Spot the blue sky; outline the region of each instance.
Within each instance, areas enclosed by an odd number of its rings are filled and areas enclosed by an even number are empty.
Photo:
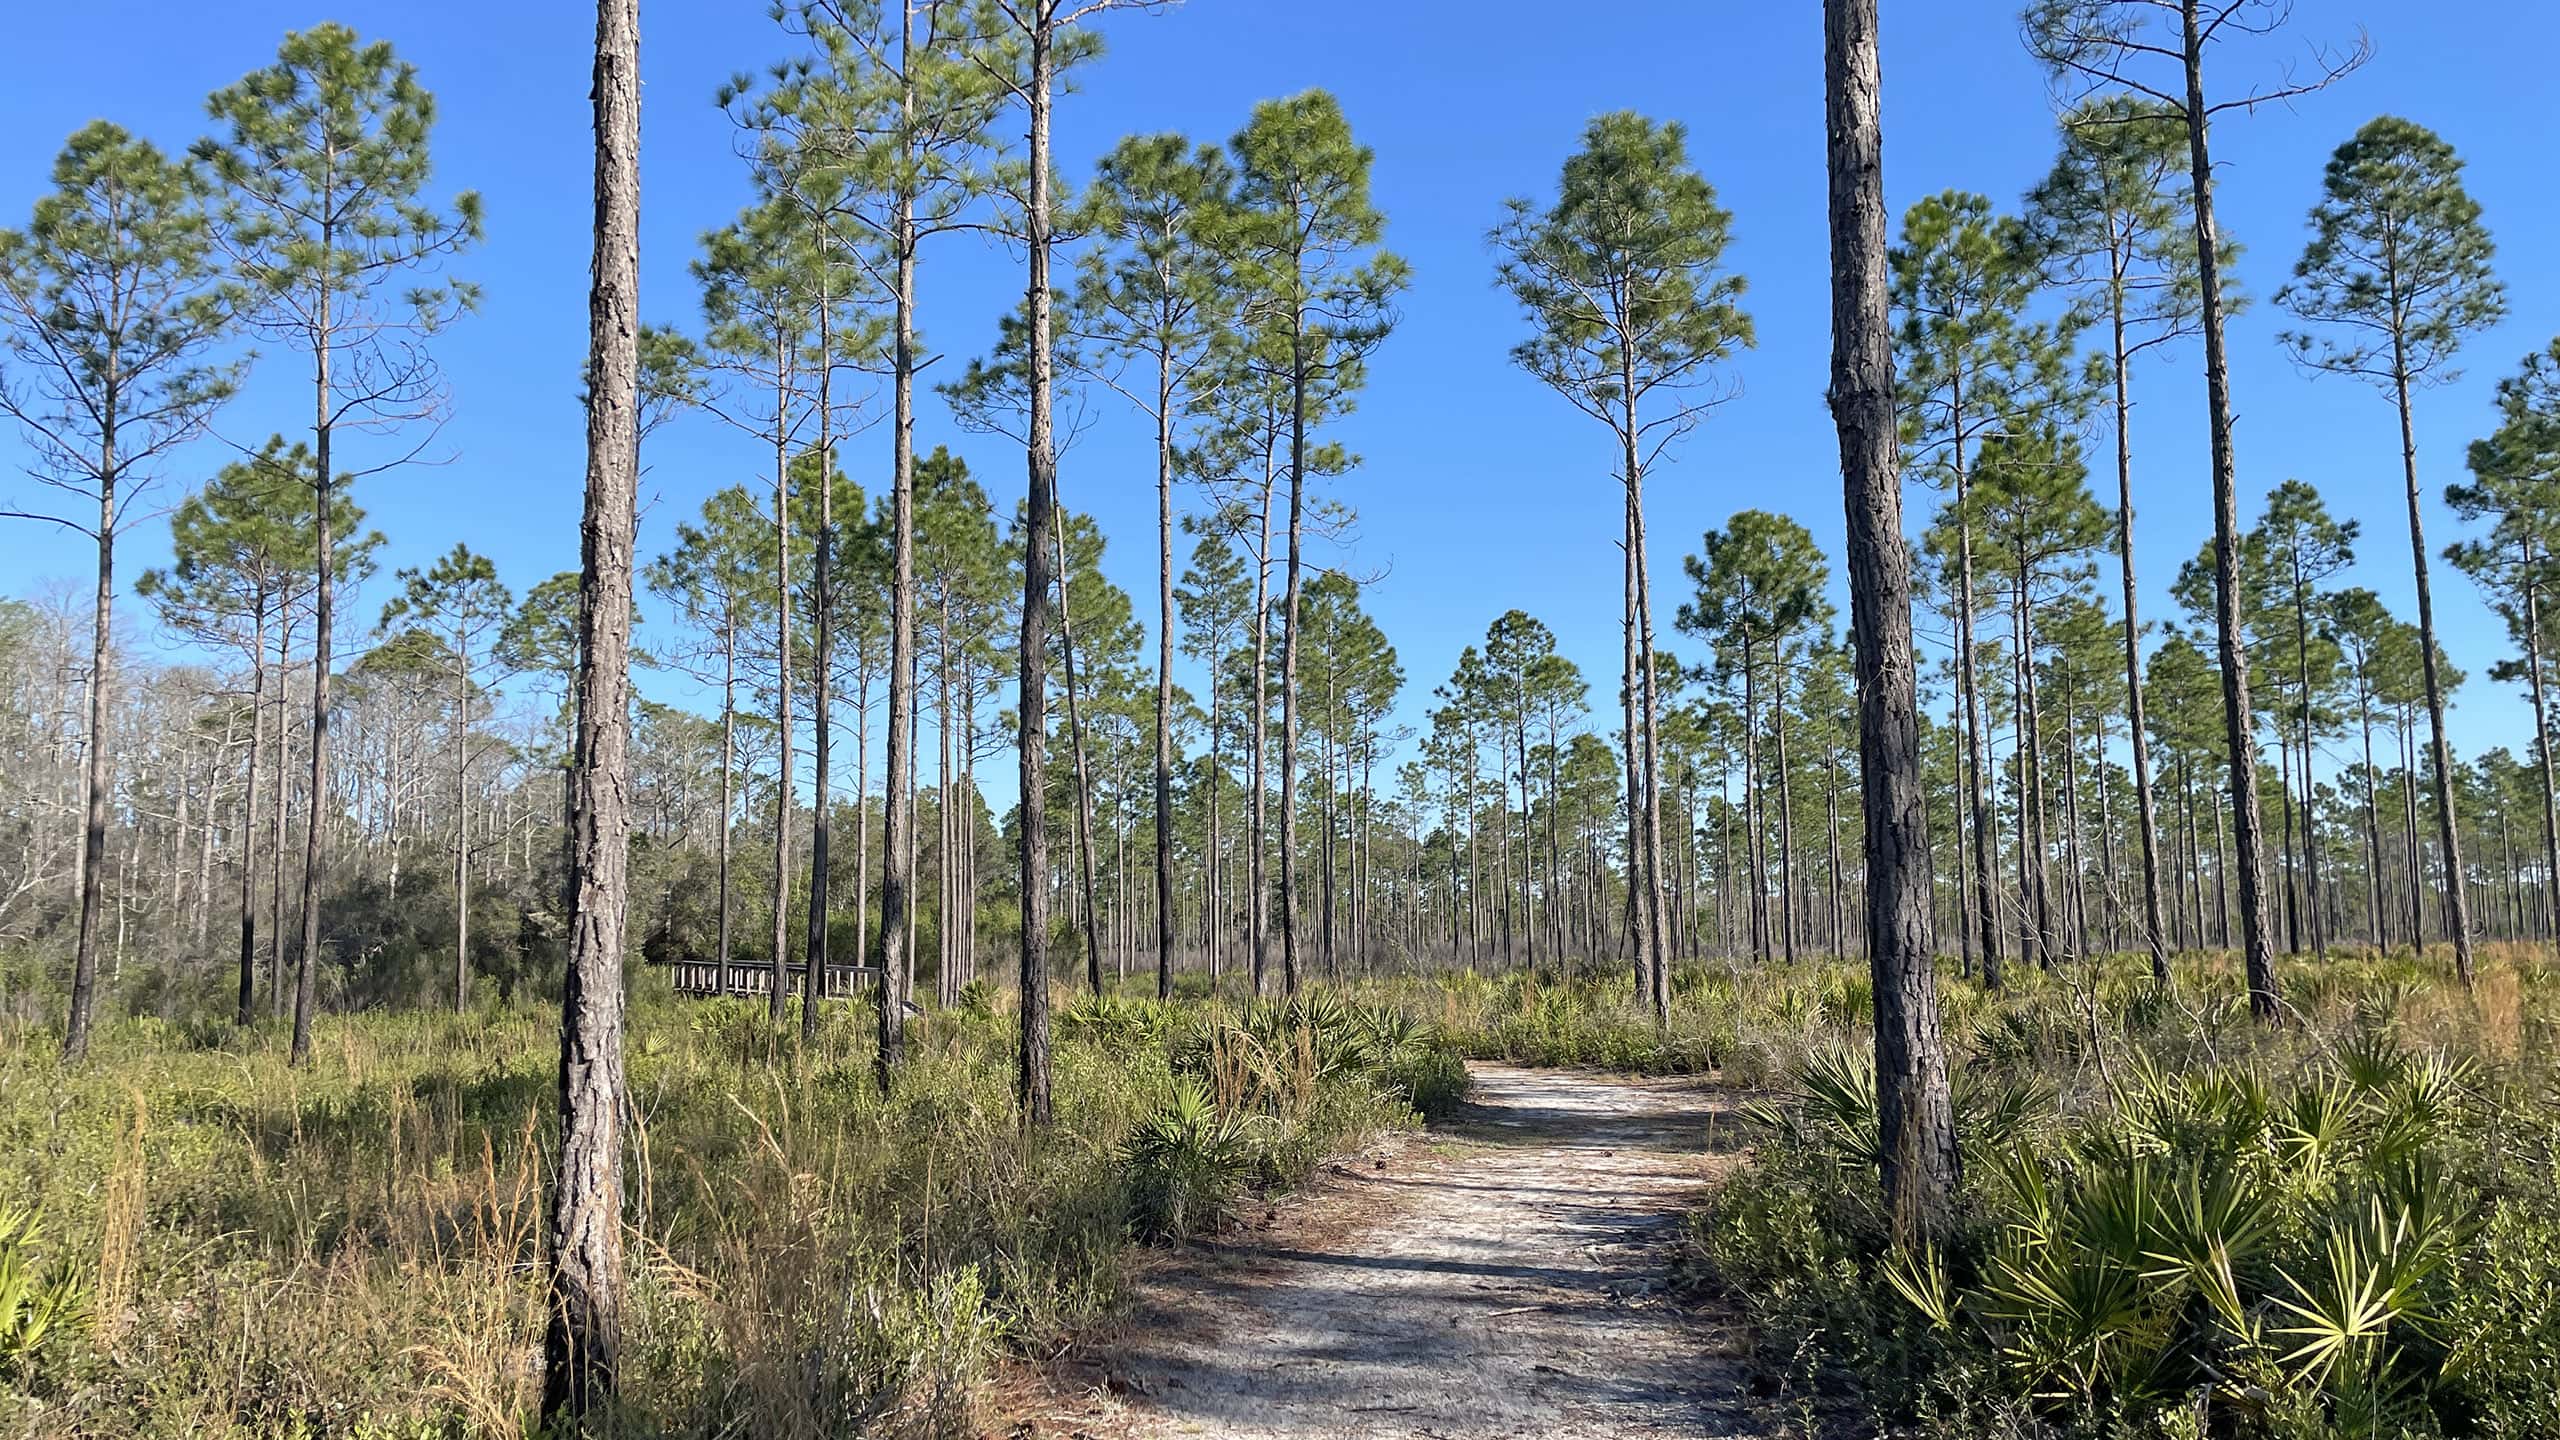
[[[1407,720],[1498,612],[1517,605],[1548,622],[1606,697],[1617,673],[1618,524],[1607,435],[1507,364],[1521,321],[1493,285],[1483,237],[1506,195],[1543,195],[1589,116],[1622,107],[1687,123],[1693,158],[1735,215],[1731,265],[1748,277],[1760,344],[1734,367],[1741,390],[1648,485],[1660,630],[1671,645],[1682,555],[1737,508],[1791,512],[1836,556],[1841,525],[1835,442],[1821,403],[1828,339],[1818,4],[1645,0],[1573,7],[1446,0],[1194,0],[1164,14],[1113,18],[1107,54],[1059,105],[1059,161],[1074,176],[1123,133],[1172,129],[1223,140],[1257,100],[1319,85],[1333,90],[1376,157],[1375,195],[1416,278],[1358,410],[1339,431],[1365,461],[1337,490],[1362,516],[1351,565],[1383,574],[1369,601],[1408,669]],[[361,499],[390,540],[386,570],[470,542],[519,590],[576,561],[584,434],[574,398],[584,342],[591,9],[575,3],[153,4],[23,6],[0,75],[0,224],[25,217],[62,136],[102,115],[176,149],[205,129],[201,97],[270,59],[283,31],[332,17],[395,43],[439,97],[436,189],[482,192],[489,240],[455,267],[485,287],[486,305],[437,343],[455,398],[435,464],[366,480]],[[2356,6],[2304,0],[2292,34],[2341,41],[2367,25],[2377,53],[2364,72],[2289,107],[2227,119],[2217,132],[2223,225],[2246,248],[2238,283],[2263,302],[2293,263],[2327,152],[2373,114],[2403,113],[2453,141],[2497,239],[2511,316],[2465,351],[2463,379],[2422,396],[2417,417],[2431,551],[2460,533],[2437,497],[2489,420],[2491,384],[2560,329],[2560,207],[2546,150],[2560,9],[2492,0]],[[1888,205],[1947,188],[1979,189],[2009,207],[2051,164],[2050,103],[2005,2],[1884,0]],[[747,191],[714,90],[791,52],[757,0],[652,1],[644,14],[644,312],[656,322],[695,323],[687,265],[700,232],[731,217]],[[2283,478],[2303,477],[2366,527],[2351,582],[2414,614],[2393,412],[2369,389],[2299,374],[2273,344],[2281,317],[2262,302],[2231,327],[2243,510]],[[2167,581],[2211,532],[2199,365],[2192,346],[2158,354],[2137,377],[2137,501],[2149,616],[2171,616]],[[1067,503],[1097,513],[1114,544],[1108,574],[1143,598],[1152,588],[1152,441],[1143,421],[1107,398],[1063,474]],[[1016,260],[962,236],[926,256],[921,295],[927,343],[958,366],[1020,295]],[[2458,697],[2453,740],[2463,752],[2525,739],[2530,712],[2485,673],[2506,640],[2465,579],[2438,564],[2437,608],[2451,658],[2474,677]],[[753,444],[693,417],[653,438],[642,546],[652,549],[714,488],[759,474]],[[0,527],[0,592],[24,593],[93,564],[76,536],[14,522]],[[225,436],[250,442],[302,414],[295,358],[274,354],[217,423]],[[929,399],[919,443],[951,442],[999,497],[1019,489],[1020,451],[958,431]],[[2230,53],[2213,80],[2233,89],[2296,58],[2291,43]],[[135,531],[119,565],[125,580],[166,557],[165,526]],[[854,476],[875,492],[887,458],[884,431],[847,449]],[[0,438],[0,499],[36,500],[12,438]],[[169,465],[164,499],[221,463],[210,441]]]

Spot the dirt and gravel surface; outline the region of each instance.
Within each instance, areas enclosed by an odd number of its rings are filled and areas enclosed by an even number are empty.
[[[1150,1267],[1127,1323],[1058,1366],[1039,1401],[1017,1410],[1012,1435],[1122,1439],[1205,1436],[1250,1440],[1407,1436],[1454,1440],[1597,1440],[1601,1437],[1761,1436],[1744,1389],[1741,1324],[1729,1312],[1669,1294],[1665,1279],[1683,1215],[1737,1158],[1732,1096],[1704,1083],[1478,1065],[1469,1106],[1442,1126],[1331,1166],[1320,1183],[1226,1240],[1177,1252]]]

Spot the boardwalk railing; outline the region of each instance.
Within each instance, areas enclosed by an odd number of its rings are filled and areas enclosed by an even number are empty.
[[[736,996],[766,996],[770,991],[773,977],[770,965],[732,964],[727,968],[726,985],[722,985],[722,966],[710,961],[675,961],[663,967],[671,971],[674,994],[691,997]],[[855,994],[880,975],[879,967],[831,964],[825,967],[822,998],[845,998]],[[805,967],[793,967],[788,982],[795,992],[805,977]]]

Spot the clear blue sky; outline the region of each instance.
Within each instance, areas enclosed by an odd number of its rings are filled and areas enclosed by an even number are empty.
[[[1483,236],[1509,194],[1543,194],[1589,116],[1624,107],[1688,123],[1694,159],[1736,215],[1731,263],[1747,277],[1761,344],[1735,367],[1742,390],[1649,486],[1660,627],[1669,644],[1682,554],[1738,507],[1792,512],[1836,555],[1841,525],[1835,443],[1821,403],[1828,340],[1818,4],[1629,0],[1575,7],[1446,0],[1194,0],[1165,14],[1113,19],[1109,53],[1060,104],[1060,162],[1075,176],[1125,132],[1173,129],[1221,140],[1259,99],[1318,85],[1334,90],[1377,159],[1376,197],[1416,281],[1344,438],[1365,461],[1338,489],[1362,514],[1355,564],[1386,573],[1369,600],[1408,668],[1407,719],[1496,613],[1516,605],[1549,622],[1605,698],[1618,670],[1618,518],[1606,435],[1507,364],[1521,322],[1492,286]],[[486,307],[437,343],[455,394],[440,464],[367,480],[361,499],[390,540],[386,567],[424,562],[461,539],[489,554],[518,590],[576,562],[583,436],[576,404],[588,245],[590,9],[574,3],[153,4],[18,6],[0,80],[0,223],[22,223],[62,136],[102,115],[176,149],[203,131],[202,96],[270,59],[284,30],[332,17],[394,42],[438,95],[437,189],[483,192],[489,241],[456,268],[486,286]],[[2457,145],[2496,238],[2512,316],[2469,347],[2463,380],[2422,397],[2418,417],[2432,550],[2459,533],[2436,497],[2487,422],[2491,384],[2560,329],[2560,211],[2548,149],[2560,11],[2497,0],[2355,5],[2304,0],[2294,33],[2339,41],[2368,26],[2378,53],[2362,74],[2286,109],[2229,118],[2217,133],[2225,230],[2247,246],[2238,281],[2263,300],[2292,264],[2327,152],[2373,114],[2396,111],[2437,129]],[[2049,101],[2003,0],[1884,0],[1888,204],[1954,186],[2012,205],[2051,160]],[[732,215],[746,191],[714,89],[791,51],[756,0],[651,4],[645,12],[644,313],[689,326],[697,313],[685,266],[698,233]],[[2243,504],[2294,475],[2366,527],[2352,576],[2412,615],[2410,563],[2391,408],[2371,390],[2298,375],[2273,345],[2278,314],[2261,303],[2232,326]],[[2138,505],[2149,615],[2168,617],[2167,580],[2210,532],[2200,373],[2192,348],[2159,354],[2137,378]],[[1097,512],[1114,543],[1108,573],[1143,598],[1152,588],[1152,461],[1147,430],[1106,399],[1101,424],[1066,461],[1067,503]],[[959,358],[982,348],[1021,284],[1012,258],[964,237],[927,256],[922,299],[928,343]],[[2465,753],[2528,735],[2527,707],[2484,674],[2506,641],[2466,580],[2438,565],[2438,609],[2450,655],[2473,677],[2459,698],[2453,739]],[[713,488],[758,474],[752,445],[692,418],[653,439],[642,546],[653,549]],[[75,536],[14,523],[0,529],[0,591],[20,594],[91,565]],[[296,363],[276,354],[218,424],[243,441],[297,422]],[[953,444],[1000,497],[1019,489],[1020,451],[954,430],[932,400],[918,438]],[[2233,88],[2293,56],[2234,50],[2215,79]],[[165,526],[149,525],[124,550],[124,578],[165,558]],[[887,441],[875,432],[847,451],[857,479],[876,491]],[[210,443],[169,467],[172,492],[220,463]],[[39,499],[15,474],[14,440],[0,438],[0,498]]]

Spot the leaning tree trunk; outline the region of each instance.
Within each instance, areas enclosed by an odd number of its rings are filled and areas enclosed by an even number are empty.
[[[574,1426],[613,1401],[620,1358],[622,1255],[623,966],[628,902],[630,643],[637,483],[638,263],[638,0],[599,0],[595,74],[595,230],[579,646],[576,822],[570,958],[564,985],[559,1081],[560,1144],[547,1241],[550,1268],[542,1414]]]
[[[2276,1018],[2280,1003],[2275,980],[2273,942],[2266,906],[2266,857],[2259,798],[2259,781],[2247,655],[2242,633],[2239,520],[2225,328],[2202,71],[2202,37],[2197,0],[2182,0],[2187,123],[2201,323],[2204,340],[2215,512],[2214,561],[2216,622],[2232,800],[2233,834],[2244,954],[2253,1015],[2268,1022]]]
[[[1882,1180],[1896,1232],[1907,1241],[1936,1232],[1946,1225],[1959,1169],[1934,968],[1907,547],[1903,538],[1886,261],[1875,0],[1825,0],[1826,116],[1832,246],[1833,344],[1829,398],[1840,440],[1860,722],[1868,942],[1873,980]]]

